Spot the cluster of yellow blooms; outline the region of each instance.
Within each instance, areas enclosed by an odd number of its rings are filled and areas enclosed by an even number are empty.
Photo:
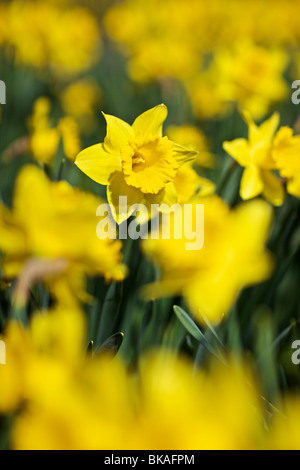
[[[237,367],[231,359],[226,366],[212,366],[209,372],[194,372],[190,361],[162,351],[140,359],[139,371],[130,375],[123,363],[106,356],[91,356],[86,354],[86,326],[79,302],[88,300],[84,285],[86,275],[100,275],[120,282],[126,274],[126,267],[122,264],[121,242],[108,239],[100,240],[96,238],[95,213],[102,200],[72,187],[65,182],[50,182],[41,170],[27,165],[18,177],[12,209],[0,205],[0,246],[3,256],[2,268],[7,279],[18,278],[15,294],[16,307],[24,306],[31,287],[37,282],[43,282],[57,301],[57,308],[47,314],[34,314],[29,330],[12,321],[8,322],[4,338],[7,349],[7,365],[0,369],[0,412],[18,414],[12,432],[12,446],[17,449],[39,448],[44,449],[114,449],[169,449],[220,448],[229,449],[298,447],[297,426],[300,404],[288,398],[286,419],[276,413],[271,420],[266,420],[258,387],[246,367]],[[143,241],[143,249],[153,262],[161,266],[162,278],[156,284],[146,287],[144,294],[151,298],[169,295],[184,295],[192,312],[199,322],[218,323],[227,314],[243,288],[266,280],[272,273],[274,260],[265,247],[272,222],[272,206],[261,200],[247,202],[232,210],[214,192],[214,185],[198,176],[191,164],[196,158],[208,167],[213,164],[205,138],[191,126],[186,128],[192,137],[188,146],[178,127],[168,128],[169,137],[178,137],[178,145],[163,135],[162,127],[167,115],[167,107],[159,105],[139,116],[131,126],[118,118],[106,114],[107,132],[105,141],[81,152],[76,159],[77,166],[95,181],[107,186],[107,194],[114,218],[120,223],[130,216],[128,209],[121,213],[118,203],[119,196],[128,196],[129,204],[182,203],[188,201],[193,205],[205,202],[205,247],[201,250],[187,252],[184,239],[151,239]],[[275,115],[259,128],[248,118],[250,129],[249,142],[243,139],[225,144],[225,148],[250,171],[254,166],[268,182],[273,177],[265,175],[272,170],[270,148],[274,138],[274,158],[292,188],[298,185],[298,140],[287,127],[282,129],[273,139],[279,117]],[[44,98],[37,103],[31,122],[34,132],[57,132],[48,123],[49,103]],[[174,213],[169,219],[172,226],[184,223]],[[289,428],[288,443],[283,429],[287,424]],[[186,181],[194,181],[186,194]]]
[[[248,113],[244,113],[246,121],[249,127],[249,140],[243,139],[238,139],[232,142],[224,142],[224,149],[245,169],[241,183],[240,194],[243,200],[251,199],[262,194],[268,200],[275,206],[280,206],[284,201],[285,196],[283,183],[287,182],[287,190],[292,196],[300,197],[300,137],[294,134],[293,129],[286,127],[281,127],[277,133],[276,132],[281,118],[277,112],[268,120],[260,126],[256,125]],[[279,172],[280,178],[273,171]]]
[[[12,211],[0,204],[0,248],[4,254],[3,265],[4,275],[8,278],[19,277],[19,285],[17,289],[16,300],[21,306],[26,300],[26,296],[32,285],[39,281],[44,281],[61,305],[77,305],[78,299],[87,300],[84,288],[85,275],[102,275],[108,279],[122,280],[126,272],[125,268],[121,263],[121,242],[107,239],[101,241],[96,237],[95,224],[95,216],[98,206],[104,202],[95,196],[75,189],[64,181],[51,183],[41,170],[33,166],[28,166],[23,169],[17,181]]]
[[[210,195],[215,191],[213,185],[200,179],[188,163],[197,157],[194,149],[175,144],[163,135],[162,126],[167,116],[167,109],[163,104],[146,112],[137,118],[132,126],[113,116],[105,116],[107,123],[107,134],[103,144],[98,144],[81,152],[75,162],[82,171],[97,182],[107,186],[107,196],[115,219],[119,224],[128,219],[133,212],[135,204],[143,204],[149,207],[148,215],[153,216],[153,205],[184,203],[190,201],[192,205],[204,202],[201,197],[205,197],[205,247],[196,251],[186,251],[186,238],[175,239],[176,230],[169,231],[175,236],[172,240],[157,239],[145,241],[145,250],[164,271],[163,281],[157,286],[149,286],[150,298],[162,295],[184,294],[194,314],[201,322],[205,316],[212,322],[218,322],[230,309],[243,287],[265,280],[270,276],[273,264],[269,254],[264,251],[272,219],[272,212],[270,206],[261,200],[241,206],[238,210],[231,212],[227,206],[219,197]],[[175,216],[171,223],[173,229],[176,224],[185,224],[184,220]],[[120,197],[127,197],[127,206],[120,206]],[[246,234],[255,230],[255,236],[249,238]],[[195,212],[191,212],[190,217],[194,217]],[[194,194],[190,193],[191,189],[195,190]]]
[[[60,141],[61,139],[63,143],[64,154],[69,160],[74,161],[77,154],[80,152],[81,146],[77,123],[73,117],[67,116],[61,119],[56,127],[52,127],[49,116],[51,109],[51,101],[43,96],[35,102],[33,115],[31,117],[29,121],[29,125],[31,133],[30,138],[30,149],[33,157],[40,163],[50,164],[55,156],[57,152]]]
[[[97,19],[83,7],[72,7],[65,8],[62,2],[53,2],[45,0],[30,0],[25,2],[21,0],[14,1],[0,4],[0,45],[5,47],[10,57],[13,49],[13,55],[18,63],[22,63],[51,73],[58,77],[71,76],[89,68],[94,61],[98,60],[101,47],[101,39]]]
[[[247,365],[235,364],[230,358],[227,365],[213,364],[209,371],[193,372],[192,364],[184,357],[179,358],[167,351],[160,351],[141,358],[137,373],[129,373],[124,363],[105,355],[86,355],[86,327],[83,313],[76,310],[58,309],[47,314],[35,314],[27,331],[17,323],[11,321],[4,337],[7,348],[7,365],[0,368],[1,393],[0,398],[0,413],[18,413],[12,435],[12,445],[14,449],[29,450],[104,449],[182,450],[207,449],[299,449],[298,424],[300,413],[300,402],[292,398],[286,400],[286,417],[276,412],[271,419],[263,414],[263,401],[256,380]]]
[[[185,83],[196,112],[200,117],[209,118],[226,112],[234,102],[250,111],[258,118],[264,115],[272,103],[282,100],[287,92],[286,84],[282,77],[288,62],[287,45],[292,50],[297,64],[297,41],[299,37],[300,21],[296,13],[300,1],[285,0],[271,1],[243,0],[243,5],[237,0],[228,0],[224,9],[224,3],[220,0],[212,0],[209,4],[202,0],[191,0],[187,2],[180,0],[167,0],[162,3],[157,0],[128,0],[111,8],[106,15],[106,27],[112,38],[122,44],[122,49],[129,61],[129,71],[132,79],[143,82],[155,79],[177,78]]]
[[[100,87],[93,80],[83,79],[73,81],[73,82],[61,91],[59,98],[64,112],[67,115],[72,117],[76,122],[82,134],[88,134],[93,131],[95,122],[95,112],[102,100],[102,92]]]
[[[84,289],[86,276],[102,276],[109,280],[122,281],[128,269],[122,264],[121,242],[107,238],[100,241],[96,236],[95,217],[98,206],[104,203],[101,199],[74,188],[65,182],[50,182],[43,172],[35,166],[27,166],[21,172],[17,180],[12,210],[0,204],[0,248],[3,254],[2,267],[6,279],[18,278],[15,293],[16,307],[24,306],[31,288],[36,282],[43,282],[58,303],[54,311],[34,315],[28,330],[13,321],[8,322],[4,338],[7,349],[7,365],[0,368],[0,413],[18,412],[12,434],[12,445],[17,449],[37,448],[46,449],[72,448],[103,449],[186,449],[203,448],[246,449],[298,447],[297,432],[300,404],[291,398],[286,401],[286,418],[276,412],[271,419],[264,414],[259,388],[246,366],[239,367],[230,359],[226,366],[213,365],[208,372],[199,371],[195,374],[189,361],[162,351],[140,359],[138,373],[129,374],[124,363],[106,356],[86,354],[86,326],[80,302],[90,300]],[[273,220],[272,206],[260,199],[243,203],[233,210],[216,194],[213,182],[200,177],[191,165],[197,160],[198,165],[209,167],[215,163],[205,138],[194,126],[168,127],[168,137],[163,137],[163,124],[167,116],[167,106],[159,105],[140,115],[131,126],[117,117],[106,115],[107,133],[104,142],[79,152],[75,164],[93,180],[107,187],[107,195],[113,217],[119,224],[131,217],[131,205],[144,203],[148,208],[153,204],[205,204],[205,243],[202,249],[191,251],[186,250],[187,238],[149,239],[142,242],[143,252],[161,269],[161,278],[155,283],[144,288],[144,296],[151,299],[164,296],[183,295],[194,317],[203,325],[219,323],[230,310],[242,289],[269,279],[274,267],[274,259],[266,246]],[[276,114],[258,128],[246,112],[245,118],[249,126],[249,140],[241,139],[225,143],[223,148],[245,168],[241,186],[242,199],[251,199],[262,194],[275,205],[283,202],[283,183],[273,171],[278,170],[287,183],[288,192],[299,197],[300,178],[299,139],[290,128],[284,127],[275,135],[280,116]],[[36,159],[51,162],[60,134],[68,157],[68,125],[61,122],[53,129],[49,120],[50,105],[46,98],[40,98],[29,123],[32,129],[31,148]],[[176,234],[175,227],[186,222],[175,212],[169,216],[170,233]],[[128,207],[119,207],[119,196],[128,196]],[[283,429],[289,426],[288,441]]]
[[[200,118],[212,118],[216,115],[223,116],[237,103],[243,109],[247,109],[256,119],[264,116],[272,104],[282,101],[288,95],[288,85],[283,77],[288,61],[288,56],[283,49],[275,48],[269,49],[248,42],[239,43],[234,47],[217,50],[208,66],[201,72],[187,82],[187,89],[196,115]]]

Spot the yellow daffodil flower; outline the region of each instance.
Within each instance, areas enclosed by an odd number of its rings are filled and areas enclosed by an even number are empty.
[[[1,204],[0,209],[0,248],[4,254],[3,268],[6,278],[19,277],[19,300],[23,302],[27,291],[35,281],[44,281],[57,299],[66,304],[74,304],[79,298],[86,299],[84,292],[84,285],[85,275],[102,275],[109,279],[122,280],[125,273],[124,266],[120,264],[121,260],[121,243],[114,240],[98,240],[96,233],[96,212],[99,205],[103,203],[101,199],[74,188],[64,181],[53,183],[48,180],[42,171],[32,165],[23,169],[18,177],[12,211]]]
[[[275,113],[272,117],[260,126],[256,125],[248,113],[244,113],[245,119],[249,127],[249,139],[237,139],[231,142],[225,142],[223,146],[226,152],[238,162],[245,169],[241,182],[240,193],[242,200],[248,200],[256,197],[262,195],[275,206],[281,206],[285,197],[283,185],[281,181],[273,172],[277,167],[272,155],[272,147],[276,130],[279,125],[279,114]]]
[[[190,215],[184,213],[184,218],[175,214],[170,219],[170,227],[171,239],[155,238],[143,241],[143,247],[146,254],[162,271],[161,280],[145,288],[145,294],[147,298],[153,298],[177,295],[183,295],[197,320],[205,324],[206,318],[212,323],[218,323],[230,310],[242,289],[268,279],[273,269],[273,258],[265,248],[272,220],[272,211],[270,205],[263,201],[259,200],[244,203],[233,211],[217,196],[211,196],[203,199],[193,200],[193,210]],[[195,229],[195,216],[197,204],[204,204],[204,246],[200,249],[187,250],[187,241],[191,242],[191,236],[181,229],[186,224],[186,217],[192,218],[191,223]],[[179,231],[185,235],[180,238],[175,236]],[[202,229],[198,225],[194,237]]]
[[[97,182],[103,185],[107,185],[107,197],[115,219],[119,224],[126,220],[131,214],[128,208],[136,204],[144,204],[148,209],[152,205],[171,201],[176,203],[176,194],[173,182],[178,170],[182,164],[195,158],[197,152],[174,143],[167,138],[163,136],[162,127],[167,115],[167,109],[165,105],[160,105],[147,111],[138,117],[131,126],[118,118],[108,115],[104,115],[107,123],[107,133],[104,143],[96,145],[81,152],[76,159],[75,163],[84,173]],[[119,202],[122,195],[127,197],[128,207],[122,207]]]

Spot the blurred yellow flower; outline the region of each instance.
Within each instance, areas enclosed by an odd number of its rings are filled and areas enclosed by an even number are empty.
[[[283,402],[280,407],[281,412],[275,413],[271,421],[270,432],[268,436],[266,448],[269,450],[300,450],[299,435],[300,403],[298,395],[291,395],[284,398]]]
[[[64,154],[69,160],[74,161],[78,153],[81,149],[81,141],[79,135],[78,127],[76,122],[73,117],[67,116],[60,120],[58,124],[58,128],[61,134],[63,145]]]
[[[188,215],[185,210],[184,219],[175,212],[170,219],[170,232],[173,239],[167,240],[163,238],[144,240],[143,245],[145,253],[161,270],[161,279],[156,283],[150,285],[145,288],[145,294],[147,298],[153,298],[177,295],[183,295],[190,309],[198,321],[205,324],[206,318],[212,323],[218,323],[228,314],[242,289],[268,279],[273,269],[273,258],[265,248],[272,221],[272,211],[270,205],[260,200],[244,203],[233,211],[217,196],[210,196],[205,198],[199,198],[193,201],[193,211]],[[186,222],[185,218],[190,216],[195,238],[201,228],[192,223],[195,216],[197,204],[204,204],[204,247],[200,249],[187,250],[187,240],[186,236],[174,238],[176,234]]]
[[[115,445],[126,446],[130,437],[128,431],[134,416],[131,395],[130,384],[123,365],[107,356],[94,358],[86,353],[86,322],[83,312],[74,309],[59,308],[53,311],[34,315],[29,330],[24,330],[17,322],[11,322],[7,327],[5,336],[7,367],[0,369],[0,381],[1,385],[0,408],[1,412],[20,411],[12,431],[12,446],[16,449],[106,449]]]
[[[42,97],[35,101],[33,114],[29,120],[29,125],[31,133],[30,142],[30,149],[34,158],[41,163],[50,163],[57,153],[60,139],[59,131],[51,126],[51,123],[49,117],[51,105],[50,100],[44,97]]]
[[[88,133],[93,127],[97,108],[100,104],[102,96],[102,92],[97,83],[86,79],[82,79],[72,83],[61,92],[60,96],[60,100],[62,104],[62,107],[66,115],[72,116],[76,121],[83,132]]]
[[[84,173],[97,182],[103,185],[107,185],[107,196],[114,218],[120,224],[131,216],[129,208],[135,204],[144,204],[148,209],[152,205],[167,202],[172,198],[176,201],[176,194],[173,182],[179,168],[183,164],[194,159],[198,152],[172,142],[167,137],[163,137],[162,127],[167,115],[167,109],[165,105],[160,105],[147,111],[138,117],[131,126],[118,118],[108,115],[104,115],[107,122],[107,134],[103,144],[98,144],[81,152],[76,159],[75,163]],[[121,207],[120,196],[127,196],[128,207]]]
[[[59,78],[76,74],[90,67],[99,56],[100,50],[100,35],[97,21],[92,14],[84,8],[67,6],[67,8],[60,4],[42,0],[38,1],[25,1],[15,0],[8,3],[4,9],[5,21],[5,39],[7,43],[15,48],[17,61],[30,65],[42,70],[49,69]]]
[[[134,80],[145,82],[154,79],[160,80],[172,77],[185,81],[191,79],[200,73],[210,54],[218,54],[221,49],[228,49],[230,67],[224,70],[221,66],[223,74],[215,76],[214,82],[229,78],[232,86],[237,78],[235,99],[252,102],[252,111],[264,114],[270,103],[281,98],[283,81],[278,72],[282,73],[283,62],[272,51],[287,45],[297,45],[299,38],[300,22],[295,12],[300,0],[264,0],[243,0],[243,8],[241,9],[239,0],[228,0],[225,9],[223,0],[211,0],[209,5],[202,0],[190,0],[186,2],[179,0],[164,0],[163,4],[158,0],[126,0],[111,7],[105,17],[105,24],[110,36],[121,44],[120,48],[128,61],[129,72]],[[206,100],[211,116],[213,111],[211,103]],[[242,49],[247,42],[254,46],[245,46],[245,53],[243,58]],[[214,102],[214,91],[210,85],[212,98]],[[240,80],[245,79],[245,88]],[[266,88],[267,81],[270,88]],[[225,95],[226,100],[231,98]]]
[[[291,194],[299,198],[300,196],[300,136],[298,135],[294,136],[292,128],[286,127],[282,127],[278,132],[275,138],[272,153],[274,159],[281,176],[287,180],[287,191]]]
[[[285,195],[283,185],[279,178],[273,172],[277,167],[272,154],[272,147],[276,130],[279,125],[280,118],[277,112],[268,120],[264,122],[261,126],[256,126],[248,112],[243,114],[249,127],[249,139],[237,139],[231,142],[225,142],[223,146],[226,152],[238,162],[245,170],[241,181],[240,194],[243,200],[248,200],[256,197],[262,194],[266,199],[276,206],[280,206],[284,201]]]
[[[141,437],[147,438],[142,448],[149,449],[173,450],[180,449],[203,449],[207,450],[220,449],[253,449],[259,447],[264,435],[261,404],[258,391],[258,387],[246,364],[243,364],[244,370],[229,362],[228,367],[214,364],[207,373],[203,371],[192,372],[191,364],[184,358],[175,359],[172,354],[163,351],[141,360],[141,393],[143,400],[139,426]],[[182,426],[183,421],[186,425]]]
[[[38,98],[34,105],[33,115],[29,118],[30,138],[30,149],[33,156],[39,163],[43,163],[50,164],[56,155],[59,147],[60,139],[62,139],[63,147],[65,156],[72,161],[74,161],[76,156],[81,149],[81,145],[77,123],[72,117],[68,116],[61,119],[56,127],[53,127],[49,117],[51,109],[51,103],[49,99],[45,97]]]
[[[61,302],[69,305],[77,302],[79,298],[86,300],[86,296],[84,292],[85,275],[101,275],[109,279],[122,280],[126,271],[121,263],[121,242],[113,240],[98,240],[96,233],[96,212],[99,205],[103,203],[101,199],[72,187],[66,182],[53,183],[48,180],[42,171],[33,166],[27,166],[21,172],[17,181],[12,211],[1,204],[0,209],[0,248],[4,254],[3,263],[4,274],[8,278],[20,277],[17,289],[17,300],[22,303],[32,284],[38,281],[43,281],[49,288],[52,294]]]
[[[194,20],[193,13],[197,7],[195,0],[191,0],[187,9],[183,2],[177,0],[173,1],[167,0],[162,3],[157,0],[152,0],[145,2],[138,0],[132,0],[116,6],[109,10],[105,18],[105,23],[110,35],[115,39],[125,43],[130,54],[129,71],[134,80],[146,82],[150,79],[173,77],[181,79],[186,78],[198,68],[199,59],[197,41],[195,37]]]
[[[208,373],[199,371],[195,373],[190,362],[165,351],[157,352],[141,359],[139,370],[129,374],[124,363],[117,359],[98,356],[91,357],[86,354],[86,326],[83,314],[79,311],[58,309],[47,314],[34,314],[29,330],[25,330],[17,323],[9,323],[4,339],[7,347],[7,366],[0,368],[0,381],[1,385],[0,406],[1,413],[18,411],[12,427],[12,448],[17,449],[51,449],[55,450],[84,449],[143,449],[182,450],[195,449],[244,449],[259,448],[264,434],[262,410],[257,385],[247,366],[239,368],[232,363],[227,367],[212,365]]]
[[[283,76],[288,60],[287,55],[282,49],[269,49],[252,44],[248,41],[240,43],[231,49],[220,49],[215,52],[211,63],[208,68],[203,70],[187,84],[191,100],[196,114],[200,117],[209,118],[227,113],[232,107],[237,105],[242,109],[247,109],[255,119],[264,117],[272,104],[281,101],[287,96],[288,88]]]
[[[174,181],[174,185],[177,195],[177,203],[182,204],[188,203],[195,195],[203,196],[207,196],[214,193],[216,189],[216,185],[211,181],[198,175],[196,171],[189,165],[186,164],[181,167],[175,177]]]
[[[174,126],[169,126],[166,130],[166,134],[170,140],[174,141],[181,145],[199,152],[194,162],[197,166],[207,168],[211,168],[215,166],[215,156],[209,152],[209,144],[207,139],[203,132],[195,126],[189,125],[176,126],[172,125]]]

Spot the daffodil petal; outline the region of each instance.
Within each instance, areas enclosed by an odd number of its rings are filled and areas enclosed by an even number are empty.
[[[204,278],[187,286],[185,293],[188,305],[200,324],[205,325],[207,319],[211,324],[216,325],[220,323],[224,316],[224,312],[228,312],[230,306],[234,303],[239,291],[237,286],[233,284],[228,289],[228,284],[223,280],[225,279],[221,276],[215,278],[217,279],[206,281]]]
[[[280,114],[277,112],[272,115],[270,119],[269,119],[261,125],[259,129],[260,129],[261,137],[262,138],[270,143],[274,137],[276,131],[279,126],[280,122]]]
[[[176,188],[173,182],[171,182],[167,184],[164,190],[163,196],[162,203],[171,206],[174,204],[176,204],[178,201],[178,195],[176,189]]]
[[[25,225],[30,227],[30,222],[36,218],[49,217],[52,212],[52,207],[51,190],[49,182],[45,174],[37,166],[29,165],[24,167],[18,176],[14,198],[14,203],[15,211],[20,221]],[[40,195],[37,200],[36,195]]]
[[[251,166],[246,168],[243,174],[240,190],[240,194],[243,200],[248,200],[257,196],[263,192],[264,188],[264,184],[262,179],[260,170],[256,166]]]
[[[300,198],[300,175],[299,173],[296,177],[292,179],[288,182],[287,187],[288,193],[298,198]]]
[[[240,138],[242,139],[237,139],[231,142],[224,142],[223,146],[224,150],[242,166],[245,167],[249,164],[250,160],[249,146],[247,141],[248,140]]]
[[[98,144],[93,146],[82,151],[77,157],[75,163],[79,169],[93,180],[102,185],[107,185],[109,181],[110,175],[116,172],[121,170],[121,160],[119,156],[108,153],[105,149],[103,144]]]
[[[278,112],[274,113],[271,117],[260,126],[256,125],[250,115],[250,113],[244,112],[243,115],[245,120],[249,127],[249,141],[251,146],[255,146],[258,143],[262,141],[267,144],[270,144],[280,123],[280,115]]]
[[[122,172],[117,172],[111,176],[107,189],[107,198],[112,210],[112,214],[117,223],[120,224],[129,218],[133,213],[135,209],[134,205],[143,203],[143,193],[138,189],[128,185],[125,180]],[[127,196],[127,205],[122,204],[119,198]]]
[[[103,114],[107,123],[107,132],[106,137],[104,141],[104,147],[106,151],[110,153],[119,155],[121,151],[122,147],[126,146],[132,140],[134,136],[133,130],[131,126],[124,121],[116,117],[109,115]]]
[[[267,239],[271,230],[273,219],[274,211],[271,205],[262,199],[256,199],[242,204],[236,208],[235,213],[233,229],[235,233],[236,238],[245,241],[243,243],[247,245],[247,249],[255,251],[259,249],[263,250]],[[253,230],[254,227],[258,227],[260,230]],[[252,233],[251,237],[249,237],[249,233]]]
[[[198,177],[197,182],[200,188],[199,191],[198,195],[202,197],[209,196],[215,193],[216,191],[216,185],[210,180],[202,177]]]
[[[271,171],[262,171],[261,173],[264,183],[264,189],[263,194],[265,198],[275,206],[280,206],[283,204],[285,197],[285,193],[283,185],[279,178]]]
[[[182,146],[178,144],[174,143],[173,151],[174,153],[174,157],[178,164],[180,166],[184,164],[189,162],[193,162],[199,154],[199,152],[189,148]]]
[[[136,135],[142,135],[149,134],[153,136],[161,138],[163,134],[162,130],[163,124],[167,117],[168,112],[167,108],[163,103],[147,111],[139,116],[133,123],[132,128]]]

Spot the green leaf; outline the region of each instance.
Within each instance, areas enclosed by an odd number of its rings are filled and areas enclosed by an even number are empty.
[[[122,299],[122,292],[123,288],[122,283],[112,283],[108,289],[101,311],[101,315],[97,333],[96,336],[96,344],[102,344],[103,341],[113,333],[120,310]]]
[[[186,329],[196,340],[200,342],[204,339],[205,341],[205,339],[204,335],[196,324],[190,316],[183,309],[178,306],[174,306],[173,308],[176,315],[179,320]]]
[[[215,349],[210,343],[205,335],[201,331],[194,321],[189,315],[188,313],[178,306],[174,306],[173,308],[176,315],[179,320],[186,329],[200,344],[202,346],[223,363],[226,362],[221,352]],[[208,333],[212,333],[209,328]]]

